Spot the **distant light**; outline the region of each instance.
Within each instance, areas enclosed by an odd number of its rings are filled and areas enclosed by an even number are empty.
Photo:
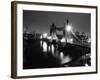
[[[41,35],[40,38],[41,39],[44,37]]]
[[[67,24],[66,29],[69,33],[72,29],[73,28],[69,25],[68,26]]]
[[[28,31],[25,33],[30,34],[30,32]]]
[[[43,36],[43,38],[46,38],[47,37],[47,33],[44,33]]]
[[[89,37],[88,42],[89,43],[91,43],[91,39]]]

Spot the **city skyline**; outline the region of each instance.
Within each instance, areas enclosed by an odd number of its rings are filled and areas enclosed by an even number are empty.
[[[74,32],[77,31],[81,32],[85,32],[86,35],[90,36],[90,31],[91,33],[90,29],[91,31],[90,25],[91,27],[90,23],[91,25],[90,20],[90,16],[92,15],[85,13],[75,13],[63,12],[59,12],[43,11],[37,11],[23,10],[23,24],[24,30],[26,27],[27,31],[32,32],[36,31],[34,32],[44,33],[44,32],[48,33],[51,25],[54,23],[57,27],[63,27],[67,20],[68,18],[69,22],[69,25],[71,25]]]

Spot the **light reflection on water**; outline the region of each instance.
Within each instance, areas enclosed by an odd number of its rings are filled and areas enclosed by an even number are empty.
[[[53,43],[51,48],[52,52],[53,56],[54,55],[54,51],[55,49]]]
[[[43,52],[47,52],[47,43],[45,42],[43,42]]]
[[[63,52],[59,52],[54,45],[55,44],[52,44],[48,45],[46,41],[40,41],[40,43],[42,46],[43,52],[44,52],[48,54],[49,51],[51,53],[53,57],[59,57],[59,58],[61,62],[60,63],[62,64],[70,62],[72,59],[69,55],[66,56],[65,57]]]

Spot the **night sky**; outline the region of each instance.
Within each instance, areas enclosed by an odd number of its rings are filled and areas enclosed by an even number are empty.
[[[49,32],[50,27],[53,22],[57,27],[63,27],[65,22],[66,22],[67,18],[69,21],[69,25],[71,25],[73,29],[74,33],[76,31],[82,32],[85,32],[86,34],[86,35],[90,36],[90,29],[91,31],[90,26],[91,26],[90,23],[91,25],[90,21],[91,15],[86,13],[77,13],[61,12],[53,12],[49,11],[51,12],[43,11],[34,11],[24,10],[23,13],[23,25],[24,29],[27,29],[27,31],[32,32],[38,32],[40,33]]]

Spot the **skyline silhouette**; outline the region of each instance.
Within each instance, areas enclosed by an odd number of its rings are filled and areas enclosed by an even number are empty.
[[[43,11],[37,11],[23,10],[23,27],[28,29],[27,30],[27,31],[32,32],[36,31],[37,32],[44,33],[44,32],[48,33],[51,25],[54,23],[57,27],[63,27],[67,20],[68,18],[69,22],[69,25],[71,25],[74,32],[77,31],[81,32],[85,32],[86,35],[90,36],[91,28],[90,29],[91,24],[90,20],[91,16],[90,18],[91,15],[86,13],[75,13],[63,12],[59,12]]]

